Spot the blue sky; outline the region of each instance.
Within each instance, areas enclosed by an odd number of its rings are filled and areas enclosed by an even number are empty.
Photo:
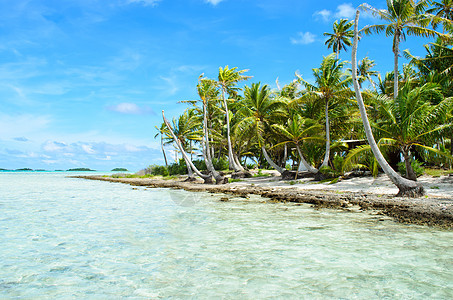
[[[276,77],[283,84],[290,82],[296,70],[307,80],[311,80],[311,69],[319,66],[323,56],[332,53],[324,44],[323,32],[332,32],[332,22],[340,18],[353,18],[354,10],[362,1],[244,0],[0,0],[0,168],[66,169],[77,167],[88,167],[99,170],[109,170],[116,167],[124,167],[136,171],[151,164],[163,164],[159,141],[153,137],[157,132],[154,127],[162,122],[160,113],[163,109],[170,118],[179,114],[187,107],[177,101],[196,99],[196,85],[198,76],[202,73],[209,77],[215,77],[219,67],[227,65],[249,70],[248,75],[254,76],[248,83],[261,81],[275,87]],[[370,36],[362,39],[359,48],[359,59],[367,55],[377,63],[376,69],[383,73],[392,69],[391,39],[384,36]],[[431,40],[410,38],[400,49],[410,48],[415,55],[424,55],[423,45]],[[378,21],[366,15],[360,20],[360,27]],[[385,1],[368,1],[374,7],[385,8]],[[349,51],[341,54],[341,59],[350,60]]]

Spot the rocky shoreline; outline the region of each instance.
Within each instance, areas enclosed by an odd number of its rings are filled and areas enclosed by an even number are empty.
[[[352,207],[358,207],[362,210],[376,210],[380,213],[391,217],[400,222],[405,223],[440,227],[453,230],[453,197],[426,196],[421,198],[406,198],[396,197],[386,194],[369,194],[361,192],[341,191],[301,189],[296,187],[284,188],[272,186],[257,186],[252,183],[239,184],[233,183],[224,185],[204,184],[200,182],[185,182],[181,179],[167,180],[152,178],[119,178],[91,175],[89,176],[69,176],[73,178],[79,178],[129,184],[135,186],[143,186],[153,188],[165,188],[182,189],[195,192],[205,191],[206,192],[230,194],[246,198],[250,193],[277,201],[287,202],[306,203],[312,204],[317,207],[348,209]]]

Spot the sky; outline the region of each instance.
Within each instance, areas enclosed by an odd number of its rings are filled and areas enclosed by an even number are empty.
[[[339,18],[354,18],[355,9],[364,1],[252,0],[0,0],[0,168],[11,169],[25,168],[55,170],[84,167],[105,171],[121,166],[135,172],[152,164],[164,164],[156,128],[162,123],[161,111],[165,110],[167,118],[176,117],[188,107],[179,101],[197,99],[196,86],[199,74],[216,79],[219,67],[229,66],[249,70],[247,75],[253,76],[246,84],[261,82],[276,88],[276,78],[283,85],[292,81],[297,70],[307,81],[312,80],[312,69],[319,66],[323,57],[333,52],[324,45],[324,32],[332,32],[332,23]],[[376,70],[382,73],[393,70],[392,39],[381,35],[365,36],[359,44],[358,60],[366,56],[376,61]],[[423,46],[432,40],[409,37],[407,41],[402,43],[401,49],[410,49],[413,54],[423,56],[425,52]],[[359,26],[383,22],[365,14],[361,16]],[[367,1],[375,8],[385,8],[385,1]],[[341,54],[339,58],[350,61],[350,50]]]

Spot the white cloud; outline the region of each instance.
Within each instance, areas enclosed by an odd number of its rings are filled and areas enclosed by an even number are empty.
[[[68,144],[64,143],[65,142],[50,141],[46,141],[42,146],[43,150],[47,151],[48,152],[58,152],[68,147]]]
[[[309,32],[299,32],[297,38],[291,38],[291,43],[294,44],[304,44],[304,45],[312,43],[315,41],[315,35]]]
[[[120,103],[120,104],[107,107],[107,109],[113,111],[118,112],[124,114],[152,114],[154,113],[150,107],[140,107],[137,105],[133,103],[129,103],[125,102],[126,103]]]
[[[312,15],[316,18],[314,19],[319,19],[325,22],[331,21],[332,17],[336,19],[346,18],[351,20],[354,16],[356,9],[351,3],[344,3],[339,5],[338,5],[335,12],[325,9],[318,11],[317,11]]]
[[[81,146],[83,150],[84,151],[88,154],[93,154],[97,151],[93,150],[92,146],[84,144],[82,145]]]
[[[344,18],[351,19],[353,18],[356,11],[357,10],[353,7],[351,3],[343,3],[345,4],[340,4],[337,8],[335,15],[336,18]]]
[[[129,4],[141,4],[145,6],[153,6],[157,5],[158,2],[160,2],[160,0],[127,0],[126,3]]]
[[[323,10],[315,12],[314,14],[315,18],[320,19],[327,22],[330,18],[332,14],[332,12],[328,10],[324,9]]]
[[[224,0],[205,0],[206,3],[210,3],[210,4],[214,5],[214,6],[223,1]]]

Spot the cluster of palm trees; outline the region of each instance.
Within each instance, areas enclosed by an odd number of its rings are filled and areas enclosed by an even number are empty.
[[[452,37],[453,0],[444,0],[436,2],[405,0],[387,0],[387,10],[378,10],[365,3],[358,8],[355,22],[344,19],[334,22],[333,33],[325,33],[327,47],[333,49],[333,53],[323,58],[319,68],[313,68],[314,82],[308,82],[297,73],[293,81],[283,86],[276,82],[277,89],[273,90],[267,84],[257,83],[246,84],[240,89],[239,82],[248,80],[247,71],[226,67],[220,68],[216,79],[199,76],[197,87],[199,100],[185,101],[189,106],[184,113],[170,123],[163,114],[164,122],[158,129],[166,164],[164,144],[174,143],[187,165],[189,177],[195,173],[210,183],[213,176],[217,183],[225,182],[224,175],[213,167],[213,159],[228,158],[229,166],[235,176],[247,176],[246,163],[253,162],[261,167],[269,166],[284,174],[289,161],[293,163],[295,178],[303,171],[310,173],[315,177],[322,178],[331,171],[341,173],[355,169],[377,170],[378,164],[399,188],[401,195],[417,196],[423,194],[423,188],[417,183],[413,165],[415,159],[434,166],[451,168],[453,149],[452,110],[453,106],[452,93],[453,44]],[[365,56],[357,65],[356,59],[359,37],[382,32],[393,38],[394,70],[382,76],[374,70],[374,61]],[[437,38],[436,42],[426,46],[427,52],[426,57],[418,58],[405,51],[409,62],[399,71],[400,41],[411,35]],[[386,24],[366,26],[359,31],[358,24],[359,11],[367,11],[384,20]],[[194,153],[201,153],[206,164],[207,172],[201,172],[191,163]],[[339,52],[352,46],[352,68],[347,68],[349,63],[339,59]],[[399,161],[404,161],[406,171],[403,178],[393,170]]]

